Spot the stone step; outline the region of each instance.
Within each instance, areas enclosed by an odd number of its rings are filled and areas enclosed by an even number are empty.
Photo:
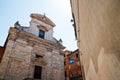
[[[40,80],[42,79],[37,79],[31,78],[27,78],[23,80]]]

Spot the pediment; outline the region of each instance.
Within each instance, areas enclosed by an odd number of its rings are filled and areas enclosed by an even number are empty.
[[[32,17],[30,18],[34,18],[47,24],[53,27],[55,27],[55,24],[47,17],[43,15],[34,13],[33,12],[30,16]],[[45,20],[44,18],[45,17]]]

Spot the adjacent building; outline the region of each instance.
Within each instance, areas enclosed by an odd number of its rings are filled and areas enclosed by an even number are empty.
[[[83,79],[86,80],[120,80],[120,1],[118,0],[70,0],[71,2],[71,7],[72,11],[73,19],[74,23],[73,24],[75,29],[76,37],[78,44],[79,49],[82,68],[82,71],[84,75]]]
[[[65,51],[64,52],[64,59],[65,73],[65,80],[83,80],[82,77],[81,66],[79,54],[79,50],[78,49],[72,52],[67,50]]]
[[[0,46],[0,62],[1,62],[3,54],[4,54],[5,47]]]
[[[9,80],[49,80],[63,80],[65,79],[64,74],[64,56],[63,49],[66,48],[62,45],[61,40],[59,41],[53,37],[53,29],[55,26],[55,25],[49,18],[44,15],[34,13],[29,16],[31,17],[30,26],[26,27],[25,26],[21,26],[18,21],[15,23],[14,27],[10,27],[8,36],[6,41],[4,47],[0,47],[0,79]]]

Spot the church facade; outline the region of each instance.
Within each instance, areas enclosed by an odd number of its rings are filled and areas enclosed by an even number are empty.
[[[11,80],[64,80],[64,56],[63,49],[66,48],[62,45],[61,40],[59,41],[53,37],[53,29],[55,26],[55,25],[49,18],[44,15],[34,13],[30,15],[31,18],[30,25],[29,27],[25,27],[20,25],[19,22],[16,22],[14,26],[9,29],[9,34],[5,43],[4,47],[1,47],[0,49],[4,48],[2,49],[5,51],[1,51],[0,54],[1,54],[0,58],[0,79]]]

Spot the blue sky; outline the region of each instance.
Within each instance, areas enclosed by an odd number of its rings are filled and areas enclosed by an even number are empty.
[[[72,18],[70,4],[69,0],[1,0],[0,3],[0,29],[0,46],[3,46],[5,41],[8,34],[8,31],[10,27],[14,27],[13,26],[16,21],[19,21],[20,24],[24,26],[29,26],[30,18],[30,14],[33,13],[38,13],[43,14],[45,13],[47,17],[49,17],[56,25],[56,27],[54,29],[54,37],[58,39],[62,38],[61,39],[63,40],[63,44],[66,48],[66,49],[74,51],[76,48],[77,50],[77,46],[74,34],[74,30],[71,22],[70,21]]]

